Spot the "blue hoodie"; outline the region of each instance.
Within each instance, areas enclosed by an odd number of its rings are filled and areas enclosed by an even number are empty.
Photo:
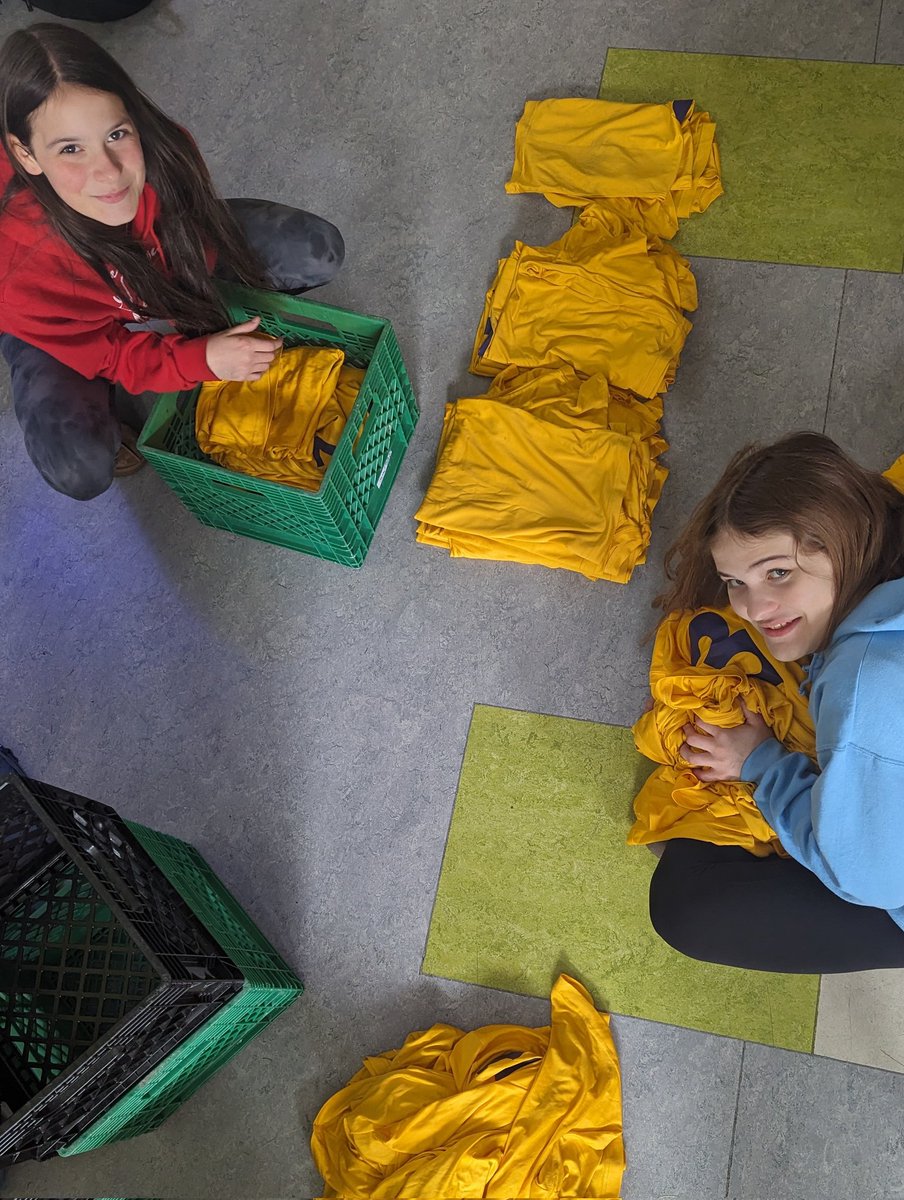
[[[762,743],[745,759],[741,778],[756,785],[755,801],[790,856],[814,872],[826,886],[846,901],[887,910],[894,921],[904,929],[904,578],[878,585],[840,624],[825,652],[814,655],[809,670],[811,712],[815,725],[818,768],[804,754],[787,752],[775,738]]]

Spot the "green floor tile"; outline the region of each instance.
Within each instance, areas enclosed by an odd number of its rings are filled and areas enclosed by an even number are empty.
[[[647,849],[624,844],[631,821],[631,800],[650,766],[636,754],[629,729],[484,706],[475,707],[423,965],[425,973],[545,997],[554,978],[563,969],[585,982],[600,1005],[611,1011],[802,1051],[813,1050],[819,977],[770,974],[697,963],[674,952],[656,936],[647,919],[647,891],[656,860]]]
[[[901,272],[904,258],[904,66],[613,49],[608,51],[600,93],[605,99],[634,102],[663,102],[678,98],[692,98],[715,119],[726,193],[705,212],[685,221],[674,243],[684,254]]]

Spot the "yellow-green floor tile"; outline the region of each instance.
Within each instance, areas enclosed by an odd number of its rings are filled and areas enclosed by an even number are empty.
[[[423,969],[428,973],[537,996],[547,996],[554,977],[564,969],[588,985],[600,1005],[611,1011],[798,1050],[812,1051],[819,977],[751,972],[695,962],[678,954],[659,939],[648,922],[647,895],[655,860],[647,849],[624,844],[631,821],[631,800],[650,765],[635,752],[629,729],[478,705],[474,712],[437,894]]]
[[[725,193],[707,211],[684,221],[674,244],[686,255],[844,267],[901,273],[904,258],[904,66],[614,49],[608,51],[600,93],[603,98],[631,102],[663,102],[690,97],[716,121]]]

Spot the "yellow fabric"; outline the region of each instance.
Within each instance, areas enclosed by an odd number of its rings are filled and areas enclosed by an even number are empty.
[[[659,435],[662,400],[643,402],[629,394],[609,387],[603,375],[584,380],[570,368],[521,370],[511,367],[497,375],[484,397],[464,398],[447,405],[435,474],[417,514],[419,542],[447,548],[453,557],[487,558],[575,570],[588,578],[627,582],[635,566],[645,561],[652,512],[668,472],[657,459],[667,445]]]
[[[753,785],[732,781],[706,784],[699,781],[678,752],[685,739],[682,727],[694,716],[726,729],[743,723],[740,701],[765,718],[775,737],[789,749],[815,758],[815,734],[807,700],[799,693],[804,674],[798,663],[780,663],[769,656],[761,637],[728,608],[675,612],[664,619],[657,633],[649,672],[653,706],[633,727],[637,750],[660,765],[643,787],[634,801],[636,821],[628,837],[629,844],[643,844],[678,837],[739,846],[763,857],[781,848],[776,835],[755,806]]]
[[[721,166],[718,146],[715,140],[715,124],[706,112],[692,111],[681,126],[689,136],[690,146],[685,145],[690,157],[687,166],[688,187],[684,188],[673,186],[671,193],[678,218],[685,218],[694,213],[705,211],[724,191],[721,176]]]
[[[904,492],[904,455],[902,455],[883,473],[885,477],[897,487],[899,491]]]
[[[606,1014],[597,1012],[586,989],[564,974],[552,986],[550,1028],[531,1029],[513,1025],[494,1025],[467,1032],[442,1024],[410,1035],[400,1049],[367,1059],[348,1085],[326,1102],[315,1119],[311,1145],[314,1161],[326,1183],[323,1197],[353,1200],[458,1200],[530,1198],[617,1200],[624,1168],[619,1065]]]
[[[514,168],[505,190],[511,193],[539,192],[557,207],[580,206],[604,197],[634,200],[635,211],[649,220],[649,231],[671,238],[678,229],[678,219],[706,209],[723,191],[714,125],[708,114],[691,109],[683,122],[678,121],[670,104],[629,104],[582,98],[562,98],[528,102],[516,127]]]
[[[196,437],[201,450],[222,465],[241,473],[312,490],[319,488],[329,459],[339,439],[363,381],[364,370],[344,365],[344,352],[338,349],[304,347],[280,352],[268,371],[257,381],[214,381],[201,385],[196,411]]]
[[[587,376],[602,372],[612,384],[649,398],[664,391],[673,378],[684,341],[691,327],[682,310],[692,311],[697,305],[696,285],[688,263],[668,243],[647,233],[628,213],[601,203],[586,206],[573,228],[550,246],[531,247],[517,241],[511,255],[502,261],[488,295],[472,351],[471,371],[490,377],[509,364],[523,367],[568,365]]]

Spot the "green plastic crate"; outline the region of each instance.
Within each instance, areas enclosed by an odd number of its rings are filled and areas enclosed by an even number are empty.
[[[219,1069],[301,994],[302,984],[194,848],[187,843],[127,821],[130,830],[247,978],[243,990],[189,1037],[77,1139],[59,1152],[66,1157],[154,1130]]]
[[[347,363],[367,369],[359,395],[317,493],[235,472],[219,466],[201,452],[195,438],[195,408],[199,389],[161,395],[143,428],[138,444],[142,453],[187,506],[204,524],[350,566],[362,565],[420,412],[390,322],[299,298],[220,283],[232,324],[261,316],[261,330],[284,339],[287,348],[305,345],[337,347],[345,351]]]

